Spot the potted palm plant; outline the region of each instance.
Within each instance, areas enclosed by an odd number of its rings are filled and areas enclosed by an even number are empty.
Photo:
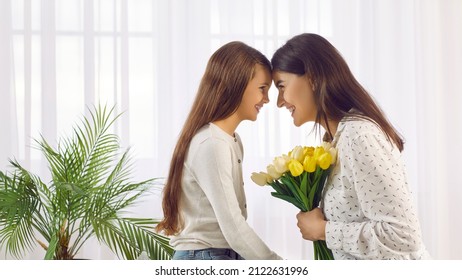
[[[143,251],[151,259],[170,259],[173,251],[168,242],[168,238],[155,233],[153,229],[157,222],[153,219],[132,217],[126,213],[142,196],[155,187],[158,182],[156,178],[138,182],[130,182],[131,163],[128,150],[121,152],[117,135],[110,132],[110,127],[119,116],[113,117],[114,109],[99,106],[90,110],[90,117],[84,117],[81,123],[74,128],[71,136],[62,138],[58,143],[57,148],[53,148],[43,137],[35,140],[48,163],[51,177],[50,183],[46,183],[38,176],[22,167],[17,160],[10,160],[13,169],[9,172],[0,172],[0,246],[4,247],[6,252],[17,258],[38,244],[46,250],[45,259],[73,259],[88,239],[95,236],[99,242],[107,245],[120,259],[137,259]]]

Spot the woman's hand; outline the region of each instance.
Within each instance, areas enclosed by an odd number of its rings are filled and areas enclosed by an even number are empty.
[[[299,212],[296,217],[298,221],[297,225],[300,229],[303,238],[309,240],[314,241],[321,240],[325,240],[325,231],[326,223],[325,217],[320,208],[316,208],[308,212]]]

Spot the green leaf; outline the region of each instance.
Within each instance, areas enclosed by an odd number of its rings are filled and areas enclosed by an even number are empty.
[[[285,186],[276,180],[271,183],[268,184],[278,193],[281,194],[288,194],[288,192],[286,188],[284,187]]]
[[[313,204],[314,200],[314,199],[316,195],[316,191],[317,193],[318,189],[316,181],[315,180],[314,185],[311,186],[310,191],[308,195],[308,200],[309,202],[308,209],[311,210],[315,207],[317,207]]]
[[[57,141],[48,141],[42,136],[35,140],[38,148],[43,154],[48,164],[51,181],[48,185],[43,183],[39,177],[24,169],[18,162],[11,160],[13,170],[10,174],[0,173],[0,246],[5,247],[5,252],[19,258],[26,251],[34,248],[37,233],[50,244],[44,258],[58,257],[56,252],[61,252],[61,245],[65,247],[64,254],[68,257],[75,255],[89,238],[96,235],[100,241],[107,244],[121,258],[135,259],[142,251],[146,251],[151,258],[169,259],[173,252],[168,238],[154,233],[152,229],[156,223],[154,220],[123,217],[124,212],[137,203],[143,195],[155,187],[157,179],[153,178],[138,182],[131,182],[132,163],[128,149],[121,153],[118,135],[111,133],[111,127],[119,116],[114,113],[115,107],[109,108],[99,106],[92,108],[79,124],[74,127],[71,135],[58,139],[56,148],[49,144]]]
[[[34,216],[40,216],[42,207],[37,190],[34,177],[20,166],[16,161],[11,161],[12,165],[18,169],[10,176],[4,173],[0,173],[0,245],[5,246],[6,252],[10,253],[15,257],[19,257],[22,251],[32,249],[35,244],[34,232],[33,230],[36,226]]]
[[[292,196],[284,195],[273,192],[270,194],[275,197],[286,201],[292,204],[301,210],[301,211],[306,212],[307,210],[307,208],[299,201],[293,197]]]
[[[308,174],[307,172],[303,172],[302,177],[301,183],[300,184],[300,188],[304,196],[307,197],[308,184],[307,180],[308,176]]]
[[[327,246],[326,242],[322,240],[317,240],[319,241],[313,241],[314,251],[315,256],[315,260],[334,260],[333,254],[332,252]]]
[[[287,174],[282,177],[281,178],[281,179],[285,185],[287,185],[290,190],[291,190],[293,197],[294,197],[302,204],[303,204],[306,209],[308,209],[308,201],[307,197],[303,195],[302,191],[300,190],[299,186],[297,186],[295,181],[293,177],[290,175]]]
[[[58,237],[56,233],[51,239],[49,244],[44,259],[47,260],[52,260],[55,255],[58,243]]]
[[[97,237],[109,246],[110,249],[115,252],[120,257],[127,259],[136,259],[144,250],[151,259],[170,259],[173,254],[173,250],[169,244],[169,239],[161,235],[154,233],[153,229],[156,222],[151,219],[142,219],[120,218],[111,222],[103,221],[99,224],[97,232]]]

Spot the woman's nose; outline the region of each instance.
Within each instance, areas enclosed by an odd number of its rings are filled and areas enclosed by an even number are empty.
[[[284,98],[283,94],[284,95],[282,91],[279,91],[277,102],[277,106],[280,108],[284,105],[285,101]]]

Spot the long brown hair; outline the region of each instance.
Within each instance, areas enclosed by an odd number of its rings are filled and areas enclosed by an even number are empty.
[[[322,122],[327,124],[329,120],[339,121],[345,116],[353,118],[357,117],[371,120],[375,122],[393,143],[402,151],[404,146],[404,142],[402,138],[396,130],[387,119],[383,112],[364,88],[359,83],[355,78],[349,68],[346,62],[336,48],[320,35],[308,33],[295,36],[275,52],[271,61],[273,67],[273,71],[282,71],[300,75],[307,75],[313,83],[315,96],[315,100],[318,110],[315,122],[319,124]],[[328,126],[325,138],[332,140],[333,136]]]
[[[191,141],[200,128],[209,123],[227,118],[237,110],[242,100],[243,95],[248,83],[253,77],[255,73],[255,67],[258,63],[271,72],[270,62],[262,53],[244,43],[235,41],[225,44],[214,53],[209,60],[197,92],[196,98],[182,130],[173,153],[166,184],[163,191],[163,205],[164,218],[156,227],[157,232],[162,231],[167,235],[177,234],[182,229],[179,205],[184,164]]]

